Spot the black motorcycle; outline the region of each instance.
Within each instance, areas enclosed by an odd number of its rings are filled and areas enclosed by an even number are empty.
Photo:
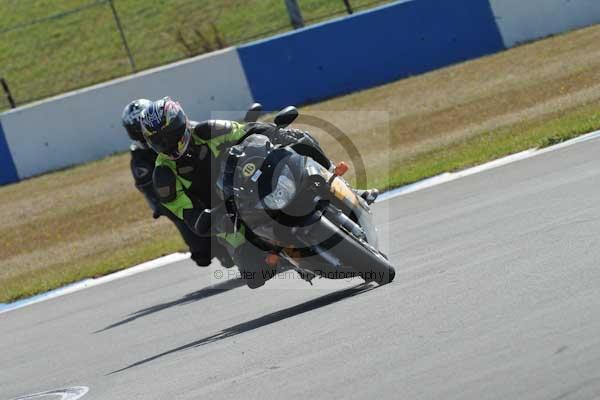
[[[333,167],[323,155],[307,154],[306,147],[299,144],[284,146],[274,146],[267,136],[256,134],[248,137],[228,151],[217,186],[223,198],[230,227],[236,230],[242,230],[246,238],[256,246],[270,253],[268,262],[296,269],[304,278],[317,276],[333,279],[342,279],[359,276],[368,282],[387,284],[394,279],[395,271],[385,255],[377,249],[377,236],[368,204],[352,190],[341,176],[346,168],[343,163]],[[293,107],[288,107],[276,115],[274,122],[279,128],[285,128],[297,118],[299,112]]]

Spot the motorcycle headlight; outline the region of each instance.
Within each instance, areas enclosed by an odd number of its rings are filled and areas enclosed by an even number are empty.
[[[296,193],[296,186],[294,181],[294,177],[289,167],[286,164],[282,169],[275,186],[272,192],[268,195],[264,197],[264,204],[269,209],[276,210],[280,210],[287,206],[293,199]]]

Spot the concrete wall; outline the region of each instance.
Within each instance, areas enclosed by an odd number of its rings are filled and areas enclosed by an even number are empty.
[[[153,99],[169,95],[181,102],[192,119],[208,119],[214,110],[244,110],[253,101],[236,50],[231,48],[216,53],[191,59],[163,68],[157,69],[71,93],[4,113],[0,117],[5,139],[11,154],[18,177],[23,178],[71,165],[98,159],[119,151],[127,150],[129,140],[121,125],[120,117],[123,108],[131,99],[143,97]],[[8,162],[0,164],[3,170],[9,170]],[[12,174],[8,173],[6,177],[0,176],[5,182],[10,180]]]
[[[511,47],[518,44],[598,23],[600,23],[600,0],[490,0],[491,6],[506,47]]]
[[[522,42],[600,22],[600,0],[403,0],[392,4],[252,43],[184,61],[60,96],[0,114],[0,185],[52,170],[101,158],[127,148],[128,140],[120,125],[120,115],[125,104],[132,99],[142,97],[153,99],[169,95],[179,100],[192,118],[201,120],[215,115],[235,117],[236,113],[222,113],[229,111],[243,111],[254,99],[273,109],[292,104],[299,105],[367,88],[502,50]]]

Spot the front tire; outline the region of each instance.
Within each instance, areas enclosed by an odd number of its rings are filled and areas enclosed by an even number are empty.
[[[373,251],[346,232],[341,229],[325,217],[321,217],[319,221],[310,226],[309,232],[302,237],[306,245],[313,246],[318,250],[319,256],[325,260],[332,258],[339,261],[338,268],[343,269],[350,267],[353,271],[357,273],[367,282],[375,282],[382,285],[392,282],[395,277],[395,270],[386,258],[382,255]]]

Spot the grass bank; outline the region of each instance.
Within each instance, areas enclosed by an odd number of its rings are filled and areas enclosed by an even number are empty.
[[[21,104],[132,73],[132,69],[116,26],[112,11],[107,0],[1,0],[0,5],[0,75],[7,80],[17,104]],[[283,0],[120,0],[113,0],[137,68],[141,70],[292,29]],[[310,24],[346,14],[343,0],[302,0],[299,2],[306,23]],[[373,7],[392,0],[351,0],[352,6],[357,10]],[[10,107],[4,97],[0,95],[0,110]]]

